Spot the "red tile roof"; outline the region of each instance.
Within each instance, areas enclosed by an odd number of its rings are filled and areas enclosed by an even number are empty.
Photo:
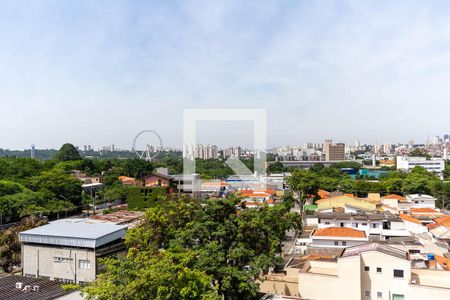
[[[263,191],[259,192],[260,191],[247,190],[243,190],[238,192],[239,195],[245,197],[270,197],[271,195],[272,194]]]
[[[411,213],[432,213],[430,214],[437,213],[441,213],[435,210],[436,209],[428,208],[412,208],[410,209]]]
[[[123,182],[124,181],[133,181],[136,179],[131,177],[125,176],[119,176],[119,178],[118,176],[119,180]]]
[[[317,193],[318,195],[321,199],[325,199],[329,198],[331,193],[325,190],[319,189]]]
[[[417,219],[413,217],[409,216],[405,214],[401,214],[399,215],[402,220],[407,221],[418,224],[421,224],[421,222]]]
[[[444,226],[448,228],[450,228],[450,216],[446,216],[442,217],[434,219],[435,222],[440,224],[440,225]]]
[[[436,255],[435,258],[438,264],[445,270],[450,271],[450,259],[446,258],[445,257]]]
[[[341,237],[362,238],[366,237],[365,231],[362,231],[351,228],[343,227],[327,227],[329,228],[316,229],[313,234],[313,236],[320,236]]]
[[[438,223],[434,223],[430,224],[426,224],[425,226],[430,230],[434,229],[440,226],[442,226]]]
[[[387,195],[382,198],[385,199],[397,199],[399,201],[405,201],[406,199],[406,197],[395,194],[389,194],[391,195]]]

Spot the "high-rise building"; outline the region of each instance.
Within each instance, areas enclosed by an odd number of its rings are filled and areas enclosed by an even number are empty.
[[[229,156],[237,157],[237,158],[241,157],[241,148],[240,146],[236,146],[234,147],[230,147],[223,150],[223,154],[224,158],[231,157]]]
[[[384,144],[383,147],[383,153],[386,155],[390,155],[392,150],[392,145],[390,144]]]
[[[218,157],[218,147],[215,145],[194,145],[196,146],[189,145],[185,145],[184,147],[184,151],[183,156],[190,159],[198,158],[199,159],[217,159]]]
[[[345,144],[343,143],[339,143],[333,144],[332,140],[328,139],[324,143],[323,147],[326,161],[334,161],[345,160]]]
[[[35,146],[33,143],[31,146],[31,158],[35,158]]]
[[[355,147],[359,148],[361,145],[360,141],[361,140],[357,139],[355,141]]]

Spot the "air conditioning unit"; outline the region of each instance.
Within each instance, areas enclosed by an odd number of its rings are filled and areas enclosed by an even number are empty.
[[[39,292],[40,290],[40,286],[36,285],[34,286],[33,287],[33,291],[35,292]]]
[[[30,285],[26,285],[23,290],[23,291],[28,292],[32,290],[32,287]]]
[[[16,286],[15,284],[16,289],[22,289],[23,285],[23,283],[21,282],[16,282]]]

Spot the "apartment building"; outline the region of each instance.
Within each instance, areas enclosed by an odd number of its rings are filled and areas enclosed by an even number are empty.
[[[336,161],[345,160],[345,144],[343,143],[339,143],[333,144],[332,140],[325,140],[325,142],[323,146],[323,150],[325,155],[325,160],[328,161]]]
[[[226,158],[233,156],[233,157],[240,158],[242,154],[241,155],[242,151],[240,146],[236,146],[236,147],[225,148],[223,151],[223,157]]]
[[[422,167],[428,171],[434,173],[441,174],[445,168],[445,159],[428,159],[425,157],[415,157],[401,156],[397,156],[397,170],[409,171],[415,167],[418,166]]]
[[[415,300],[436,300],[447,299],[450,294],[450,272],[445,270],[423,268],[419,269],[413,268],[408,252],[374,242],[344,249],[342,254],[336,261],[324,260],[311,260],[305,263],[298,273],[298,282],[299,296],[308,299],[332,300],[339,299],[354,300],[358,299]]]

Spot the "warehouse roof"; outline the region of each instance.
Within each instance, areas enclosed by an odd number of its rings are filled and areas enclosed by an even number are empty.
[[[19,236],[21,242],[58,245],[78,247],[95,248],[116,240],[123,238],[126,232],[127,226],[104,223],[99,223],[95,221],[87,219],[65,219],[52,222],[48,224],[29,230],[21,232]]]

